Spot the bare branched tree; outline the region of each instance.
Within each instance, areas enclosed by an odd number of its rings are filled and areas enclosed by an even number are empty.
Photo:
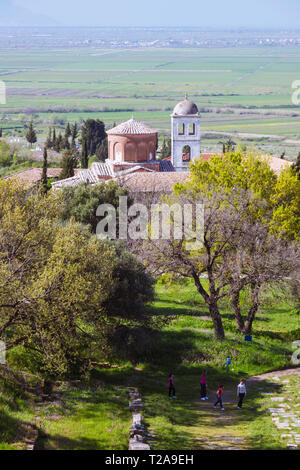
[[[214,327],[215,337],[223,339],[225,335],[219,306],[222,299],[227,298],[232,301],[239,331],[244,334],[251,332],[252,324],[260,304],[260,291],[262,286],[269,282],[282,280],[291,274],[298,251],[295,244],[289,244],[271,236],[261,220],[257,215],[259,210],[261,214],[265,210],[263,202],[255,199],[249,191],[234,190],[231,194],[214,193],[208,196],[204,194],[194,194],[174,195],[170,198],[169,203],[179,202],[182,207],[186,204],[204,203],[205,211],[203,233],[197,233],[196,238],[203,239],[203,248],[191,251],[187,249],[186,240],[175,240],[173,236],[168,240],[148,240],[143,246],[141,253],[152,273],[156,275],[168,273],[174,276],[193,278],[197,290],[203,298],[210,312]],[[251,293],[251,306],[245,321],[241,317],[240,292],[249,286]]]

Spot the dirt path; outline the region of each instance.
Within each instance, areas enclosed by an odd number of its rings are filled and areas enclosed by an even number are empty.
[[[253,385],[264,380],[269,379],[274,377],[291,376],[289,375],[296,376],[300,376],[300,368],[292,368],[294,369],[289,369],[276,371],[263,374],[257,376],[253,376],[248,379],[247,378],[247,383],[248,387]]]
[[[203,401],[199,399],[194,402],[195,410],[197,414],[197,420],[199,424],[195,429],[191,431],[196,449],[219,450],[244,450],[253,448],[254,443],[246,429],[248,425],[260,416],[255,406],[247,405],[247,400],[243,410],[237,410],[237,400],[234,392],[230,391],[224,390],[224,404],[225,411],[221,411],[218,404],[218,409],[213,408],[214,393],[209,393],[209,400]],[[285,395],[285,398],[271,397],[277,392],[281,377],[287,378],[300,376],[300,368],[269,372],[261,375],[250,377],[247,381],[247,388],[250,393],[252,387],[262,385],[258,395],[258,399],[262,398],[259,394],[266,395],[266,399],[270,400],[270,406],[276,406],[275,401],[284,400],[284,405],[280,404],[279,406],[291,407],[285,402],[289,401],[290,405],[292,400]],[[284,433],[282,437],[287,439],[286,444],[288,448],[297,448],[298,438],[297,430],[290,427],[289,435]],[[279,430],[282,428],[280,422],[278,426],[277,415],[273,416],[275,409],[271,408],[273,422]],[[297,411],[294,410],[290,415],[297,423]],[[286,380],[281,383],[290,383]]]

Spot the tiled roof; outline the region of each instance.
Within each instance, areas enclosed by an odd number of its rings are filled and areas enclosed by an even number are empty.
[[[293,164],[292,162],[285,160],[275,156],[263,155],[259,157],[267,161],[270,167],[274,172],[278,177],[282,171]]]
[[[31,187],[35,185],[40,181],[41,181],[42,175],[42,168],[31,168],[26,170],[15,173],[4,178],[5,179],[15,179],[21,181],[24,185],[26,187]],[[48,168],[47,173],[48,178],[57,178],[59,177],[62,170],[61,168]]]
[[[114,178],[119,184],[128,188],[131,192],[136,193],[172,193],[174,185],[178,182],[181,183],[185,183],[188,179],[191,173],[187,172],[158,172],[154,173],[140,173],[132,174],[122,178]]]
[[[160,161],[160,171],[163,172],[173,172],[175,171],[172,163],[170,160],[164,160]]]
[[[132,118],[132,119],[129,120],[119,125],[114,128],[107,131],[107,134],[118,135],[135,135],[154,134],[157,132],[146,125],[143,123]]]
[[[81,182],[88,182],[92,184],[98,183],[100,179],[102,179],[106,177],[112,177],[113,175],[113,171],[110,165],[106,163],[96,162],[92,163],[92,164],[90,169],[82,169],[78,171],[78,177],[80,178]]]
[[[52,183],[52,187],[55,191],[55,189],[60,189],[64,187],[72,186],[76,186],[82,182],[78,176],[74,176],[74,177],[69,178]]]

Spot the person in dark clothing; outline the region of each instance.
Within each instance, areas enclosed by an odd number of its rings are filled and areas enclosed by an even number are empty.
[[[238,409],[241,409],[242,407],[243,401],[245,397],[246,393],[246,387],[245,382],[242,378],[237,388],[237,396],[239,399],[238,405]]]
[[[201,400],[206,400],[208,399],[207,394],[207,385],[206,370],[204,370],[201,376]]]
[[[174,399],[175,398],[176,398],[174,383],[173,373],[169,375],[168,384],[169,393],[169,397],[170,399],[172,395]]]

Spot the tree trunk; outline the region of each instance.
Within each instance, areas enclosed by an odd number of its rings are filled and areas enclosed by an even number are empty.
[[[221,316],[217,305],[216,302],[212,301],[209,305],[210,314],[212,318],[214,327],[214,333],[216,338],[220,339],[224,339],[225,335]]]
[[[210,314],[213,321],[215,337],[219,339],[224,339],[225,335],[221,316],[218,308],[217,301],[214,296],[208,294],[201,284],[201,281],[197,273],[193,269],[193,276],[197,290],[202,296],[206,304],[209,308]]]
[[[238,330],[241,333],[243,333],[245,325],[241,314],[239,296],[239,290],[232,295],[232,303],[235,315],[235,318]]]
[[[260,285],[254,285],[256,286],[252,286],[252,296],[251,294],[252,300],[252,305],[249,312],[246,320],[244,326],[242,333],[246,335],[250,335],[252,330],[252,326],[254,319],[259,307],[259,299]]]

